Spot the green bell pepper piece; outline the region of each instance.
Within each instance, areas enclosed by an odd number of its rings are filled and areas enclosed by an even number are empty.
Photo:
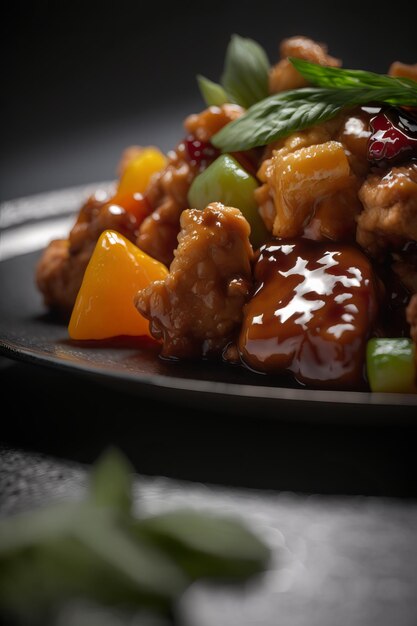
[[[269,234],[259,213],[254,197],[254,192],[259,185],[256,179],[246,171],[234,157],[228,154],[223,154],[194,179],[188,194],[189,207],[202,210],[211,202],[220,202],[227,206],[237,207],[249,223],[251,228],[250,240],[254,247],[258,247],[268,239]]]
[[[391,392],[414,393],[417,391],[416,382],[415,344],[409,338],[374,338],[369,340],[367,344],[366,365],[368,379],[371,390],[375,392]]]

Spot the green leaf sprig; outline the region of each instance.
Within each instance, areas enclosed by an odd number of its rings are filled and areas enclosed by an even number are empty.
[[[199,74],[197,78],[200,90],[205,101],[208,106],[215,105],[219,106],[227,102],[238,104],[246,109],[268,96],[268,76],[270,65],[266,52],[258,43],[251,39],[234,34],[231,39],[226,52],[224,68],[219,85]]]
[[[393,77],[360,70],[349,70],[323,66],[303,60],[291,58],[293,65],[314,86],[287,91],[267,97],[253,105],[243,116],[228,124],[211,138],[212,143],[224,152],[239,151],[266,145],[292,133],[326,121],[334,117],[345,108],[357,105],[384,103],[392,105],[417,107],[417,83],[411,79]]]
[[[134,517],[132,509],[132,467],[118,450],[109,450],[92,468],[87,496],[84,500],[54,503],[38,509],[0,520],[0,622],[3,614],[19,624],[51,624],[66,604],[79,600],[114,608],[124,607],[133,611],[151,611],[160,615],[169,614],[178,598],[192,581],[200,577],[234,580],[243,579],[264,569],[269,558],[269,550],[258,537],[236,518],[184,509],[148,516]]]
[[[393,77],[364,70],[353,70],[334,67],[324,66],[302,59],[290,57],[290,61],[294,66],[303,76],[307,80],[315,86],[326,88],[346,89],[357,88],[380,88],[395,93],[396,87],[399,91],[400,97],[404,94],[409,93],[415,103],[417,83],[411,79],[403,77]],[[394,95],[394,100],[391,104],[398,104]]]
[[[221,85],[210,80],[202,75],[198,75],[197,80],[199,88],[204,100],[208,106],[220,106],[230,100],[226,93],[224,89]]]

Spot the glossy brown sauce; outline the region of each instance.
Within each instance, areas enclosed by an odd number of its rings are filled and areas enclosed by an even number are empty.
[[[352,169],[355,174],[361,177],[366,176],[369,170],[368,151],[368,145],[371,134],[372,134],[371,123],[372,118],[380,111],[380,107],[364,106],[359,106],[351,110],[351,112],[346,117],[336,139],[341,142],[347,155]]]
[[[370,261],[358,248],[348,245],[318,242],[302,238],[295,240],[275,240],[262,247],[255,268],[255,293],[245,307],[243,324],[238,344],[240,356],[245,365],[258,372],[273,373],[291,372],[300,383],[316,387],[357,388],[364,384],[363,369],[366,341],[373,329],[377,313],[377,287]]]

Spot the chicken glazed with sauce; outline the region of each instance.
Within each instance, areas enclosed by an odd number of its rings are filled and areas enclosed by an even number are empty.
[[[87,200],[66,240],[53,240],[44,252],[36,268],[36,280],[47,307],[69,318],[69,334],[74,340],[102,340],[119,335],[148,335],[160,343],[161,356],[168,359],[218,359],[275,377],[279,385],[286,375],[307,387],[416,393],[417,295],[417,65],[393,62],[386,75],[342,68],[342,61],[328,54],[326,46],[299,35],[282,41],[279,60],[271,67],[264,51],[255,41],[232,36],[220,85],[200,76],[199,85],[208,108],[185,119],[185,136],[167,155],[155,147],[131,146],[122,156],[113,193],[100,190]]]

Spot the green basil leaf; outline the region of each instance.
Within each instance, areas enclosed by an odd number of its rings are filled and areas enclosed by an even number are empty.
[[[91,499],[97,506],[109,507],[124,513],[131,513],[132,501],[131,497],[132,489],[132,479],[133,469],[128,462],[125,456],[116,450],[110,449],[101,456],[92,469],[90,477],[90,489]]]
[[[270,65],[265,51],[260,45],[251,39],[247,38],[243,38],[235,34],[232,37],[226,52],[225,64],[223,73],[220,82],[232,102],[247,108],[266,97],[268,94],[268,76]]]
[[[230,516],[219,516],[185,509],[172,511],[150,517],[141,521],[136,528],[136,532],[143,533],[168,554],[194,579],[201,577],[230,578],[241,579],[265,570],[270,554],[269,548],[248,528],[238,520]]]
[[[98,524],[94,524],[95,516],[90,519],[81,520],[76,529],[76,537],[84,546],[86,550],[91,552],[96,556],[98,564],[101,562],[109,567],[114,583],[121,583],[119,592],[122,596],[125,590],[126,595],[134,590],[143,597],[155,598],[159,602],[173,601],[185,588],[189,581],[177,564],[166,554],[155,545],[151,545],[149,541],[131,533],[128,526],[125,527],[116,523],[110,518],[103,515],[101,520],[97,515]],[[106,596],[111,597],[109,589]]]
[[[219,106],[230,101],[224,89],[221,85],[214,82],[201,75],[197,75],[197,79],[201,94],[207,106]]]
[[[46,613],[62,603],[77,597],[91,598],[109,605],[115,604],[150,605],[166,609],[184,589],[189,581],[177,564],[169,556],[145,539],[133,535],[111,510],[86,506],[79,506],[77,516],[70,515],[67,525],[55,515],[52,507],[43,510],[41,517],[32,516],[38,530],[29,537],[30,531],[26,532],[25,541],[14,542],[13,550],[0,553],[0,606],[17,613]],[[18,516],[4,521],[4,528],[13,538],[13,529],[19,521]],[[55,524],[48,523],[48,515],[55,520]],[[39,523],[44,526],[45,532],[39,532]],[[52,528],[53,532],[48,537],[48,531]],[[20,519],[29,518],[28,514]]]
[[[402,106],[417,106],[417,82],[391,79],[391,77],[369,78],[369,85],[366,81],[367,72],[361,72],[361,82],[354,80],[351,75],[354,71],[325,68],[315,64],[308,63],[309,71],[304,74],[319,82],[318,75],[324,70],[321,80],[325,84],[330,84],[329,74],[325,79],[325,72],[348,72],[345,87],[309,87],[282,92],[268,97],[254,105],[241,117],[228,124],[216,134],[211,140],[214,145],[226,152],[245,150],[270,143],[295,132],[323,122],[337,115],[344,108],[367,103],[383,103]],[[301,66],[298,59],[296,65],[297,69]]]
[[[269,550],[261,541],[237,520],[213,517],[208,514],[182,510],[148,518],[137,519],[132,516],[130,494],[132,472],[129,464],[119,452],[110,450],[93,466],[89,497],[79,502],[59,502],[34,511],[15,515],[0,521],[0,609],[22,618],[44,624],[63,603],[79,598],[108,605],[152,608],[167,613],[192,579],[201,576],[241,579],[263,570],[269,556]]]
[[[69,533],[76,523],[86,505],[78,502],[61,502],[27,512],[23,512],[0,520],[0,564],[2,558],[32,547],[36,545],[56,538],[58,539]]]
[[[341,109],[341,104],[324,101],[314,88],[304,88],[271,96],[251,107],[245,115],[230,123],[213,136],[212,143],[224,152],[247,150],[254,147],[266,145],[297,130],[303,129],[331,118]]]

